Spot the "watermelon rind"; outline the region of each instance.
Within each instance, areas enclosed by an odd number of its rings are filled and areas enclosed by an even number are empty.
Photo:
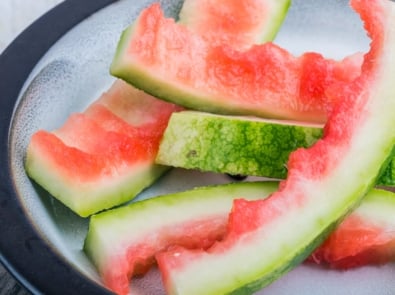
[[[278,182],[237,182],[220,185],[214,185],[199,187],[191,190],[169,194],[131,203],[127,205],[93,215],[90,220],[89,228],[84,245],[84,251],[96,267],[101,275],[113,271],[119,279],[117,285],[111,285],[111,282],[105,282],[108,287],[120,293],[118,284],[121,280],[128,285],[128,276],[125,269],[121,267],[117,268],[116,263],[127,264],[127,258],[134,253],[127,254],[128,249],[135,245],[147,243],[147,248],[154,247],[161,239],[161,233],[166,237],[166,232],[179,232],[184,235],[188,235],[183,227],[187,221],[203,221],[209,218],[219,216],[226,223],[226,217],[230,210],[234,199],[241,197],[252,200],[262,198],[277,190]],[[150,243],[153,236],[155,242]]]
[[[393,217],[395,213],[395,193],[393,192],[382,189],[373,189],[367,193],[362,202],[350,215],[354,214],[360,216],[363,220],[368,221],[373,224],[380,226],[385,226],[388,230],[392,230],[395,226],[395,220]]]
[[[322,137],[322,129],[320,125],[248,117],[228,116],[192,111],[183,111],[172,115],[161,141],[156,159],[156,163],[169,166],[231,174],[232,175],[248,175],[275,178],[285,178],[287,173],[286,165],[290,153],[297,148],[310,146]]]
[[[148,187],[167,171],[170,167],[155,164],[154,161],[160,137],[166,125],[171,112],[176,111],[179,107],[168,104],[134,88],[121,80],[116,80],[113,85],[96,100],[82,113],[72,113],[60,128],[52,131],[38,130],[32,135],[26,151],[25,168],[28,176],[53,196],[81,217],[86,217],[94,213],[120,205],[135,198],[141,191]]]
[[[391,159],[388,164],[385,168],[383,166],[383,171],[377,181],[377,183],[378,185],[394,187],[395,185],[395,156],[392,156]]]
[[[87,217],[92,214],[116,206],[120,205],[136,197],[141,191],[149,186],[153,183],[170,168],[160,165],[155,165],[151,162],[137,164],[127,170],[122,172],[119,176],[113,178],[105,177],[100,180],[98,179],[93,182],[88,182],[68,181],[61,172],[58,174],[58,167],[54,166],[52,160],[47,158],[45,152],[41,152],[39,147],[29,145],[26,156],[25,168],[30,178],[43,187],[54,197],[81,217]]]

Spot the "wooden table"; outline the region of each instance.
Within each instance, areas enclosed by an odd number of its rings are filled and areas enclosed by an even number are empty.
[[[46,11],[62,1],[63,0],[0,0],[0,54],[10,42],[25,28]],[[30,293],[25,289],[6,271],[4,267],[0,263],[0,295],[26,295]]]

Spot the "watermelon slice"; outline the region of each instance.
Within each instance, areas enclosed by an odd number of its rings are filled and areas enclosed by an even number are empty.
[[[286,118],[298,120],[324,122],[327,116],[327,109],[333,104],[325,93],[326,89],[336,81],[341,80],[352,81],[360,72],[360,55],[341,62],[327,59],[316,53],[307,53],[298,58],[272,43],[266,43],[241,52],[237,51],[228,44],[214,45],[199,34],[192,32],[172,19],[165,19],[158,4],[154,4],[142,12],[139,17],[123,34],[118,45],[118,49],[111,66],[112,74],[157,97],[183,106],[187,108],[211,112],[241,115],[253,115],[267,117]]]
[[[180,107],[158,100],[142,92],[119,80],[83,113],[72,115],[62,127],[52,132],[41,130],[36,132],[32,137],[28,146],[25,166],[29,176],[54,196],[80,216],[85,217],[94,213],[123,203],[132,199],[142,190],[151,184],[169,168],[154,163],[160,140],[171,113],[180,109]]]
[[[187,26],[188,30],[192,31],[203,37],[213,45],[232,44],[232,47],[242,50],[251,46],[251,45],[263,43],[274,39],[286,15],[291,2],[290,0],[246,0],[242,1],[236,0],[224,1],[220,3],[216,0],[185,0],[181,9],[179,16],[179,23]]]
[[[307,149],[299,149],[291,154],[288,164],[288,178],[281,185],[279,190],[266,199],[254,201],[238,200],[234,201],[228,225],[228,232],[224,240],[215,244],[206,251],[198,250],[191,251],[180,247],[156,255],[168,294],[249,294],[267,285],[305,259],[323,240],[345,215],[355,208],[373,184],[392,151],[395,141],[395,136],[391,130],[395,123],[393,112],[395,108],[395,90],[392,84],[395,74],[395,61],[393,54],[395,47],[395,33],[393,29],[395,16],[395,3],[385,0],[352,0],[352,5],[360,14],[372,39],[371,49],[365,56],[361,76],[349,84],[343,84],[330,93],[339,95],[335,99],[336,103],[325,126],[323,138]]]
[[[162,165],[237,175],[249,175],[283,179],[287,174],[287,163],[290,153],[298,148],[310,146],[322,136],[322,125],[292,121],[263,119],[250,117],[228,116],[192,111],[184,111],[172,114],[167,127],[161,141],[156,160],[157,163]],[[377,185],[395,186],[395,171],[394,160],[392,160],[376,183]]]
[[[247,182],[197,188],[189,191],[161,196],[142,201],[132,203],[126,206],[108,211],[92,216],[84,246],[84,250],[94,263],[103,279],[105,285],[112,290],[119,294],[129,294],[129,282],[132,275],[144,273],[155,261],[155,253],[165,250],[172,245],[180,245],[190,248],[207,248],[223,237],[226,232],[227,216],[231,208],[233,199],[242,196],[247,199],[257,199],[272,193],[277,187],[277,183],[273,182]]]

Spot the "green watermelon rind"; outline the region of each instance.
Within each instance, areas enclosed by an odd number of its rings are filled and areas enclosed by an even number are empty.
[[[278,182],[236,182],[219,185],[212,185],[199,187],[186,191],[173,193],[159,196],[141,201],[137,201],[124,206],[96,214],[91,216],[88,230],[83,249],[86,254],[101,273],[107,268],[112,268],[108,263],[109,259],[118,255],[133,243],[142,242],[138,239],[146,235],[157,232],[164,226],[176,226],[195,218],[203,218],[207,216],[221,214],[229,211],[235,198],[241,197],[252,200],[264,197],[275,191],[278,186]]]
[[[322,137],[322,128],[318,125],[303,125],[296,122],[292,124],[287,122],[248,117],[226,116],[193,111],[184,111],[172,115],[161,141],[156,159],[156,163],[163,165],[238,175],[260,176],[274,178],[285,178],[287,171],[286,165],[290,153],[298,147],[308,147]]]
[[[373,224],[380,226],[382,224],[393,225],[395,221],[393,217],[395,213],[395,192],[382,189],[377,189],[375,188],[368,192],[364,198],[361,204],[350,214],[354,214]]]
[[[277,35],[279,31],[279,29],[283,23],[287,14],[292,1],[291,0],[287,0],[279,1],[275,0],[271,2],[277,9],[277,13],[272,13],[270,18],[269,19],[266,23],[265,27],[261,28],[260,40],[261,41],[257,43],[263,43],[268,41],[269,40],[274,40]]]
[[[137,163],[133,167],[129,167],[129,172],[126,171],[122,176],[115,179],[108,179],[108,177],[88,183],[68,182],[66,178],[58,172],[58,170],[44,154],[29,146],[26,154],[25,169],[30,178],[43,187],[54,197],[60,201],[81,217],[87,217],[92,214],[120,205],[134,198],[143,190],[153,183],[170,168],[166,166],[156,165],[151,161],[143,163]]]
[[[389,163],[388,162],[387,166],[383,166],[383,171],[377,181],[377,185],[394,187],[395,185],[395,156],[392,156],[388,161]],[[394,155],[395,155],[395,153],[393,153]]]

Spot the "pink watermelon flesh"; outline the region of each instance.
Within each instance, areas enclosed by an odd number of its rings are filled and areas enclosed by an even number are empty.
[[[227,1],[219,4],[217,0],[185,0],[179,15],[179,23],[188,27],[188,30],[192,31],[201,36],[214,46],[225,44],[231,44],[233,48],[243,50],[255,44],[259,44],[274,39],[279,27],[286,15],[291,1],[287,0],[243,0],[245,1],[233,0]]]
[[[313,253],[309,260],[313,261],[318,264],[327,264],[331,267],[335,268],[346,269],[357,267],[370,264],[383,264],[393,260],[395,256],[395,237],[393,233],[393,227],[389,232],[356,216],[353,216],[340,225],[338,229]]]
[[[120,80],[116,80],[114,85],[86,110],[85,113],[89,113],[92,107],[99,105],[103,106],[111,111],[116,116],[113,118],[120,118],[129,125],[135,127],[141,127],[142,130],[152,125],[159,125],[161,126],[156,126],[160,131],[159,132],[165,128],[169,117],[173,111],[180,110],[179,106],[172,105],[159,100],[154,97],[150,96]],[[157,123],[163,123],[164,126]],[[154,128],[151,126],[150,131]]]
[[[92,120],[83,114],[72,114],[61,128],[53,132],[54,135],[59,137],[67,146],[74,147],[94,157],[99,157],[106,160],[110,165],[109,172],[113,169],[111,166],[115,168],[124,162],[127,165],[140,160],[144,161],[152,157],[155,152],[155,147],[149,142],[147,142],[137,136],[133,137],[126,136],[122,133],[113,131],[108,131],[102,128],[98,122]],[[100,117],[96,119],[102,119]]]
[[[174,22],[174,19],[165,19],[158,4],[154,4],[142,12],[137,20],[129,30],[125,31],[118,48],[117,54],[111,67],[112,74],[155,96],[184,106],[188,108],[212,112],[282,118],[306,121],[325,122],[331,101],[326,95],[326,89],[335,82],[344,80],[349,83],[360,74],[360,55],[341,61],[326,59],[318,53],[307,53],[297,58],[284,49],[270,42],[252,47],[244,52],[237,51],[229,44],[213,45],[201,36]]]
[[[126,251],[122,260],[119,256],[114,256],[112,261],[107,261],[107,266],[101,274],[104,284],[113,291],[119,294],[128,294],[130,290],[130,281],[131,277],[145,274],[156,262],[155,258],[155,254],[168,249],[173,245],[177,245],[189,249],[206,249],[213,245],[216,241],[220,240],[226,232],[227,219],[222,216],[213,216],[209,219],[198,219],[189,221],[182,224],[172,224],[171,227],[163,227],[158,231],[142,238],[131,245],[124,245]]]
[[[393,217],[395,213],[394,207],[395,201],[394,194],[388,191],[372,190],[365,198],[362,204],[345,219],[321,246],[313,252],[307,261],[329,266],[333,268],[347,269],[370,264],[382,264],[395,260],[395,220]]]
[[[35,133],[32,137],[29,147],[29,154],[38,161],[41,159],[42,163],[53,169],[57,168],[56,170],[60,178],[71,179],[70,182],[85,182],[90,180],[95,177],[97,173],[103,165],[103,162],[101,158],[92,159],[90,155],[76,148],[69,147],[62,142],[58,137],[51,133],[43,130],[42,130]],[[81,167],[80,163],[90,163]],[[80,176],[75,174],[74,171],[79,171]],[[40,155],[48,155],[45,157]]]
[[[168,294],[216,294],[234,292],[249,293],[254,291],[276,279],[280,273],[287,271],[304,259],[317,244],[342,217],[354,208],[374,182],[381,168],[391,153],[395,138],[392,132],[379,132],[384,127],[390,131],[395,122],[392,111],[395,107],[395,92],[392,85],[395,73],[390,64],[395,38],[392,28],[394,24],[395,8],[392,2],[384,0],[353,0],[352,5],[360,14],[372,40],[371,49],[365,56],[361,75],[349,84],[342,84],[331,91],[332,96],[336,92],[335,102],[325,126],[323,138],[310,148],[298,150],[292,153],[288,165],[289,171],[287,180],[282,183],[279,190],[264,200],[255,201],[235,200],[229,219],[227,237],[206,251],[189,251],[181,248],[158,254],[157,258]],[[283,65],[276,76],[283,78],[288,71]],[[231,267],[241,263],[249,266],[242,271]],[[204,269],[210,269],[210,276],[200,272]],[[134,54],[134,47],[130,46],[129,53]],[[364,156],[358,159],[354,158],[356,154]],[[253,79],[259,75],[249,75]],[[252,49],[248,54],[255,54]]]
[[[71,115],[62,127],[52,132],[42,130],[37,132],[33,135],[27,151],[26,169],[30,177],[35,180],[53,195],[78,214],[84,216],[121,204],[129,200],[159,177],[168,168],[153,164],[159,146],[159,142],[171,113],[182,108],[156,99],[142,92],[119,80],[83,113]]]

